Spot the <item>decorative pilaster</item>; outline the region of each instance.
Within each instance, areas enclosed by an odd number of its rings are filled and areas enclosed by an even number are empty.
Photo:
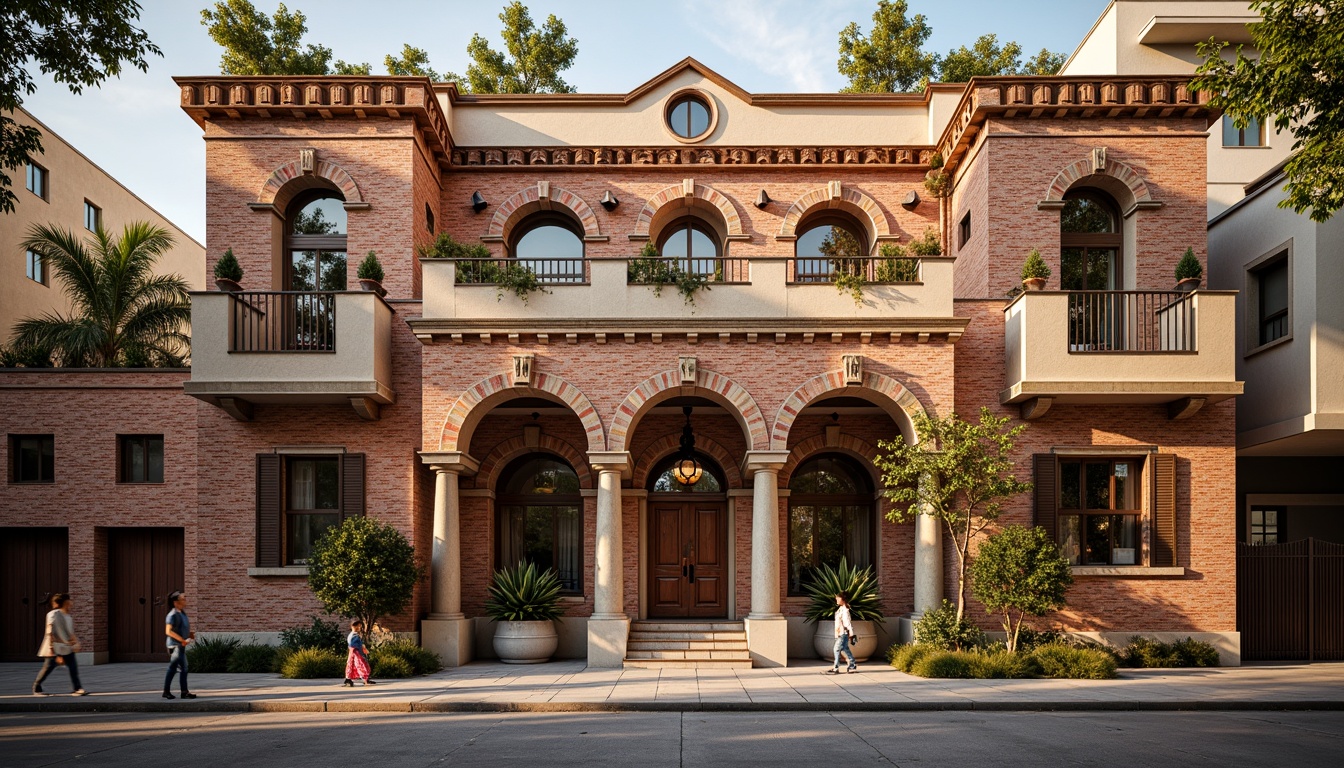
[[[594,561],[595,572],[594,611],[588,622],[588,666],[593,667],[621,667],[624,661],[629,630],[629,618],[624,611],[623,586],[624,573],[623,555],[621,480],[630,474],[633,463],[628,452],[590,452],[588,456],[591,468],[598,474],[596,547]]]
[[[788,451],[748,451],[744,463],[744,475],[753,478],[753,488],[751,587],[751,610],[745,621],[749,649],[755,666],[787,666],[787,622],[780,610],[779,562],[780,558],[779,531],[778,476],[789,455]]]
[[[473,622],[465,618],[461,609],[461,567],[459,474],[475,474],[480,465],[476,460],[462,452],[423,452],[420,457],[435,473],[435,486],[431,572],[431,614],[421,623],[422,646],[437,652],[448,666],[461,666],[472,659]]]

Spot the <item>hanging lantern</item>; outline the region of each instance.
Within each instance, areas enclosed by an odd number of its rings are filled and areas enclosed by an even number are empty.
[[[686,405],[682,410],[686,416],[686,421],[680,440],[680,449],[672,473],[674,479],[683,486],[693,486],[698,483],[703,474],[703,468],[695,455],[695,441],[690,421],[691,407]]]

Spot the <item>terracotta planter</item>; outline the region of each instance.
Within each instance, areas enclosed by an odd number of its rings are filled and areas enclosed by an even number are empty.
[[[215,282],[217,289],[222,292],[238,293],[242,291],[242,287],[237,281],[227,278],[216,277]]]
[[[513,664],[531,664],[547,662],[558,649],[558,634],[551,620],[541,621],[498,621],[493,641],[493,648],[501,662]]]
[[[368,292],[373,292],[377,294],[381,297],[385,297],[387,292],[382,286],[380,281],[369,279],[360,278],[358,281],[362,290]]]
[[[1044,289],[1048,278],[1027,278],[1022,281],[1025,290],[1034,291],[1040,291]]]
[[[1187,278],[1176,282],[1176,290],[1183,292],[1191,292],[1199,287],[1201,280],[1200,278]]]
[[[876,651],[878,646],[875,623],[870,621],[852,621],[853,627],[859,639],[850,649],[857,662],[867,661]],[[834,624],[832,619],[822,619],[817,622],[817,630],[814,636],[814,647],[819,657],[829,662],[834,660]]]

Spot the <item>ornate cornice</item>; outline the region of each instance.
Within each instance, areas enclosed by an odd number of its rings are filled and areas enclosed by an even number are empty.
[[[713,340],[734,343],[871,343],[874,339],[895,343],[903,342],[924,343],[934,340],[956,343],[969,323],[969,318],[794,318],[790,319],[742,318],[703,319],[670,317],[666,318],[599,319],[587,318],[548,319],[462,319],[411,317],[406,321],[422,343],[447,342],[455,343],[532,342],[542,345],[587,342],[600,344],[624,342],[658,343],[679,338],[691,343]]]
[[[201,126],[208,120],[237,119],[249,116],[265,118],[286,117],[295,119],[376,116],[413,119],[432,148],[446,158],[451,150],[451,140],[446,119],[429,78],[360,76],[211,76],[207,77],[174,77],[179,87],[181,107]]]
[[[452,151],[451,164],[457,167],[485,166],[495,168],[514,166],[624,165],[657,166],[818,165],[870,165],[918,168],[927,167],[933,148],[926,145],[896,146],[807,146],[740,147],[676,147],[668,146],[554,147],[457,147]]]
[[[990,116],[1044,118],[1083,117],[1127,117],[1214,116],[1218,113],[1207,105],[1207,95],[1190,89],[1190,76],[1172,75],[1153,77],[978,77],[971,80],[937,145],[949,170],[956,166]]]

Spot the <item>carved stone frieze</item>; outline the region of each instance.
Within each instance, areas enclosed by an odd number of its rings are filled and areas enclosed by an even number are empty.
[[[456,166],[495,165],[685,165],[793,165],[797,164],[894,165],[927,166],[932,154],[930,147],[888,147],[876,146],[854,147],[768,147],[682,148],[662,146],[658,147],[567,148],[549,147],[458,147],[450,154],[450,162]]]

